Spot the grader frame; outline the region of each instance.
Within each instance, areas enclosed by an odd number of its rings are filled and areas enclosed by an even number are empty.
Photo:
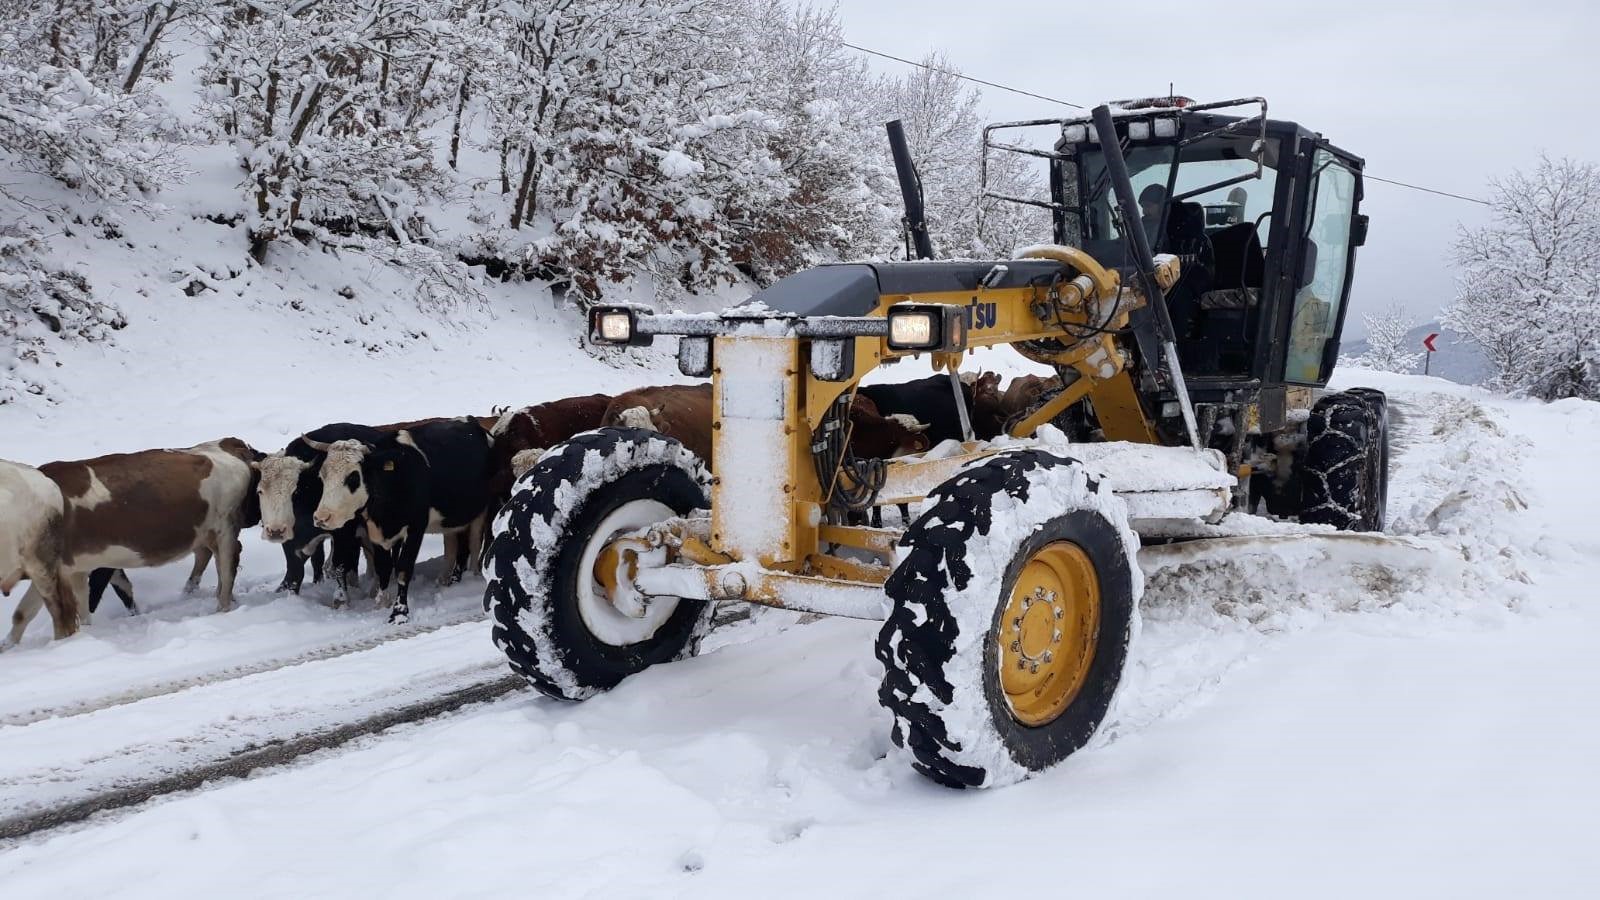
[[[1128,371],[1128,357],[1114,342],[1133,311],[1148,302],[1141,292],[1076,248],[1048,245],[1028,249],[1021,260],[963,264],[958,276],[974,285],[967,290],[881,292],[866,316],[808,317],[765,308],[730,311],[719,317],[656,315],[615,306],[595,309],[591,337],[601,335],[605,316],[628,316],[632,341],[673,334],[708,341],[713,391],[713,458],[762,461],[755,465],[720,465],[712,482],[710,519],[677,519],[613,543],[602,553],[596,568],[609,590],[626,580],[622,593],[724,601],[738,600],[828,615],[881,619],[882,593],[900,530],[829,520],[829,487],[812,464],[813,436],[826,425],[828,412],[872,370],[916,353],[891,347],[888,321],[898,308],[941,306],[980,312],[960,347],[932,351],[935,367],[953,373],[966,350],[1011,344],[1032,359],[1071,374],[1065,389],[1009,429],[1013,437],[1026,437],[1070,406],[1089,398],[1109,440],[1153,444],[1157,435]],[[957,450],[932,457],[889,460],[872,506],[894,506],[917,502],[963,467],[1001,451],[969,440]],[[1187,496],[1186,517],[1211,518],[1227,507],[1227,492],[1203,485]],[[810,361],[827,355],[817,345],[839,342],[852,359],[846,377],[821,377]],[[1157,283],[1170,286],[1179,276],[1178,259],[1164,256],[1156,262]],[[667,565],[640,566],[641,556],[666,551]],[[1174,516],[1168,491],[1162,518]],[[877,281],[894,280],[875,270]]]

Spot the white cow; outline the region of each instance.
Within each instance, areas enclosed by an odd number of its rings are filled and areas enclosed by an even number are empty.
[[[57,577],[62,549],[63,498],[59,487],[39,470],[27,465],[0,460],[0,594],[8,596],[22,579],[31,581],[29,593],[51,612],[56,638],[71,636],[79,627],[77,598],[64,596]],[[15,623],[24,622],[28,616],[20,603],[13,618]],[[0,643],[1,650],[12,642]]]

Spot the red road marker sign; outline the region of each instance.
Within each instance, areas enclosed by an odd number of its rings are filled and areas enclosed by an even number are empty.
[[[1434,341],[1441,335],[1438,333],[1430,333],[1423,339],[1422,344],[1429,353],[1437,352],[1437,348]]]

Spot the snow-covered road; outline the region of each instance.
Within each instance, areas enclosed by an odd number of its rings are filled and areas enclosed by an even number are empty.
[[[1600,570],[1600,539],[1591,523],[1600,495],[1587,450],[1600,438],[1600,407],[1573,402],[1544,406],[1504,401],[1430,380],[1383,377],[1406,417],[1391,496],[1394,527],[1432,549],[1389,560],[1358,552],[1281,551],[1163,568],[1152,577],[1126,701],[1101,741],[1055,770],[1011,789],[961,795],[929,785],[889,752],[868,623],[829,620],[796,629],[792,616],[773,612],[719,633],[713,653],[649,672],[582,706],[522,694],[359,742],[342,750],[29,841],[0,853],[6,896],[165,895],[224,890],[251,896],[568,896],[993,894],[1034,889],[1043,869],[1069,889],[1126,895],[1581,894],[1600,874],[1588,840],[1600,830],[1600,784],[1589,775],[1600,737],[1587,715],[1600,689],[1600,609],[1588,602]],[[49,775],[128,774],[157,759],[180,759],[186,731],[247,741],[275,709],[295,726],[389,701],[496,660],[479,625],[456,625],[342,658],[286,668],[71,719],[0,728],[0,792],[51,791]],[[185,652],[142,653],[111,636],[0,656],[16,687],[51,681],[47,657],[77,654],[49,703],[121,687],[119,666],[193,667]],[[174,618],[160,628],[206,622],[213,651],[256,628],[275,635],[366,628],[365,617],[264,600],[238,614]],[[433,609],[442,618],[471,601],[452,590]],[[43,703],[5,693],[7,710]]]

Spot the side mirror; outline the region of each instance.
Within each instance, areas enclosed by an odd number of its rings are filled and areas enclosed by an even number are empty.
[[[1297,289],[1302,289],[1308,286],[1315,279],[1318,256],[1318,246],[1315,240],[1309,237],[1303,239],[1301,266],[1301,273]]]
[[[1357,214],[1352,221],[1351,234],[1351,247],[1359,247],[1364,246],[1368,235],[1369,217],[1364,214]]]

